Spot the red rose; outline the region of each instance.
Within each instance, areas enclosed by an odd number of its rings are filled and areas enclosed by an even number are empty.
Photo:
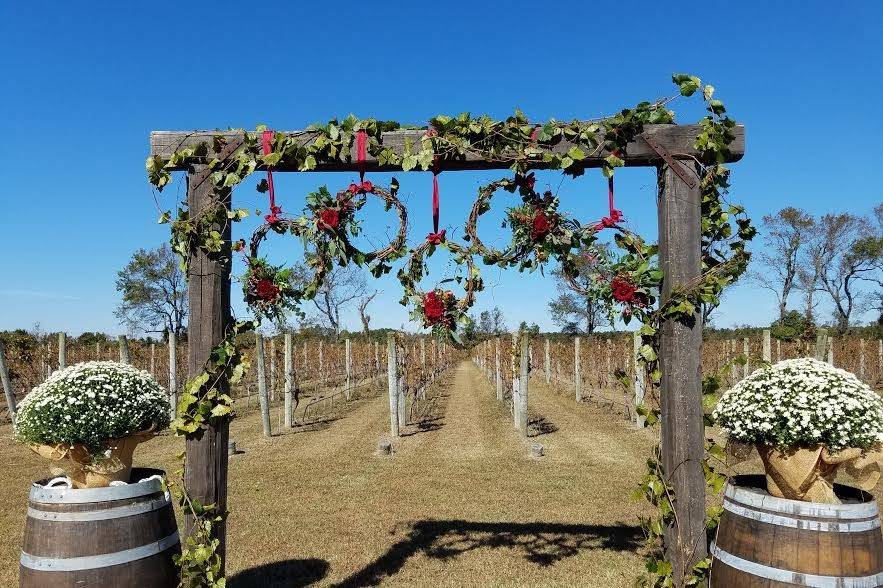
[[[635,295],[637,290],[636,286],[629,281],[627,277],[621,276],[615,276],[611,282],[611,288],[614,299],[620,302],[631,302],[635,299]]]
[[[536,241],[543,239],[549,234],[551,226],[548,218],[544,212],[541,211],[536,214],[532,220],[531,240]]]
[[[276,284],[269,280],[265,279],[260,279],[255,284],[256,295],[263,300],[270,302],[273,302],[280,295],[280,288]]]
[[[265,220],[267,223],[272,225],[277,223],[282,219],[278,216],[282,211],[281,206],[271,206],[269,214],[265,216]]]
[[[439,245],[445,241],[446,237],[446,231],[447,230],[443,229],[437,233],[432,233],[428,234],[427,238],[426,238],[428,242],[434,245]]]
[[[354,195],[358,194],[360,187],[360,186],[354,183],[351,183],[348,188],[349,192]]]
[[[374,188],[374,187],[372,182],[368,180],[364,180],[361,185],[361,191],[366,192],[372,192]]]
[[[338,211],[334,209],[324,209],[320,212],[319,219],[319,225],[324,228],[333,230],[337,228],[340,220]]]
[[[446,322],[446,308],[442,296],[437,295],[435,291],[425,294],[423,302],[423,312],[426,324],[431,325]]]

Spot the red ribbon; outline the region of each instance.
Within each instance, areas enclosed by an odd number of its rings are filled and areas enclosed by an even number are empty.
[[[356,147],[356,160],[360,176],[360,181],[364,180],[367,158],[367,133],[363,130],[358,130],[355,137]]]
[[[445,241],[446,237],[446,230],[444,229],[439,232],[428,233],[426,240],[431,243],[435,245],[439,245]]]
[[[268,191],[269,195],[270,213],[265,216],[265,220],[272,224],[280,220],[278,216],[281,211],[281,207],[275,205],[275,199],[274,184],[272,170],[268,167],[267,172]],[[268,156],[272,151],[272,143],[274,136],[274,131],[270,130],[264,130],[261,138],[263,154]]]
[[[432,204],[433,230],[435,234],[439,234],[439,211],[440,205],[438,179],[438,169],[433,169],[433,181]]]
[[[373,183],[367,180],[363,180],[360,184],[352,183],[349,185],[348,190],[352,195],[357,195],[355,194],[362,193],[373,192],[374,188]]]
[[[613,228],[624,219],[622,211],[616,209],[614,205],[614,181],[612,176],[608,178],[608,190],[609,212],[609,216],[604,217],[594,226],[595,230],[600,230],[604,228]]]

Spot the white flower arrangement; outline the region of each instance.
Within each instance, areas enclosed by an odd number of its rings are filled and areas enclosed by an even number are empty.
[[[822,445],[834,450],[850,447],[865,448],[883,440],[883,399],[851,373],[811,358],[802,358],[782,361],[773,365],[760,368],[728,390],[719,401],[713,415],[725,435],[739,442],[787,448],[810,447]]]
[[[31,444],[47,444],[84,445],[94,454],[102,451],[105,440],[123,437],[152,428],[158,431],[168,426],[170,419],[170,406],[166,392],[149,373],[121,363],[96,361],[77,364],[55,372],[44,382],[33,389],[20,403],[15,424],[15,435],[20,442]]]

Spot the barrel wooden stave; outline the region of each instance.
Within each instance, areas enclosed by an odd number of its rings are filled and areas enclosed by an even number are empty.
[[[20,568],[20,588],[82,588],[92,586],[112,586],[122,588],[174,588],[178,582],[178,570],[172,559],[173,554],[181,552],[172,503],[162,490],[157,480],[124,486],[89,490],[43,490],[35,487],[31,494]],[[134,470],[133,479],[142,479],[159,472],[155,470]],[[80,569],[59,569],[75,567]]]
[[[800,502],[772,497],[759,492],[746,493],[750,487],[763,488],[763,476],[738,476],[735,484],[728,485],[721,519],[713,552],[714,560],[711,577],[711,588],[749,587],[776,588],[791,586],[834,585],[869,587],[883,586],[883,543],[876,504],[864,496],[866,503],[835,506]],[[783,581],[781,572],[793,572],[789,581]],[[745,561],[739,563],[734,557]]]

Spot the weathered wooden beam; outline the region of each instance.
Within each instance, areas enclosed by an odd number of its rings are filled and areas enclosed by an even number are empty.
[[[243,137],[243,130],[211,131],[152,131],[150,138],[150,154],[167,158],[184,147],[193,147],[204,143],[211,144],[214,137],[223,136],[229,141]],[[658,147],[676,158],[697,157],[699,153],[694,146],[694,140],[701,130],[699,124],[683,125],[645,125],[644,131]],[[640,137],[628,144],[624,158],[626,166],[643,166],[660,164],[663,158],[645,141]],[[444,171],[496,169],[508,168],[512,161],[501,160],[489,161],[472,154],[464,156],[463,160],[442,162],[441,166]],[[390,148],[400,155],[404,152],[406,139],[418,147],[424,130],[399,130],[383,134],[383,145]],[[735,137],[730,146],[730,155],[727,161],[738,161],[744,154],[744,126],[738,125],[734,130]],[[328,172],[333,171],[345,172],[358,171],[358,166],[354,162],[341,161],[330,163],[320,163],[314,171]],[[601,167],[609,153],[602,149],[592,154],[583,162],[586,168]],[[398,166],[380,166],[374,156],[369,154],[366,161],[366,168],[370,171],[402,171]],[[183,162],[177,170],[184,170],[188,164],[207,163],[216,156],[211,153],[205,157]],[[285,131],[290,135],[297,136],[305,145],[313,140],[313,135],[298,131]],[[299,171],[282,160],[274,169],[278,171]],[[556,152],[566,152],[573,144],[563,141],[552,149]],[[535,168],[541,169],[543,165],[539,164]]]
[[[192,379],[202,372],[213,348],[220,344],[232,322],[230,302],[231,274],[230,264],[210,256],[195,247],[189,259],[188,278],[189,283],[188,296],[189,307],[188,334],[188,376]],[[229,418],[215,419],[186,437],[185,486],[190,497],[205,505],[214,504],[217,513],[226,513],[227,503]],[[196,187],[188,180],[188,202],[191,212],[195,215],[218,200],[229,209],[231,202],[231,191],[216,192],[208,181]],[[228,260],[231,256],[231,229],[228,223],[226,228],[221,228],[223,241],[222,256]],[[216,535],[220,542],[218,553],[224,559],[226,543],[225,521],[221,521],[215,527]],[[229,381],[220,377],[215,384],[220,393],[229,394]],[[185,517],[185,530],[190,533],[193,523],[192,517]],[[199,165],[188,170],[188,177],[203,171]]]
[[[691,317],[678,320],[667,319],[662,323],[659,359],[661,374],[661,440],[663,469],[675,495],[675,522],[665,530],[665,544],[668,560],[672,563],[676,585],[680,586],[684,575],[707,554],[705,518],[705,480],[702,465],[704,453],[704,423],[702,406],[701,369],[702,320],[698,313]],[[662,304],[670,299],[672,291],[694,282],[701,275],[701,213],[698,181],[692,189],[665,164],[659,168],[659,203],[658,218],[660,267],[663,271]],[[695,165],[683,166],[698,178]]]

